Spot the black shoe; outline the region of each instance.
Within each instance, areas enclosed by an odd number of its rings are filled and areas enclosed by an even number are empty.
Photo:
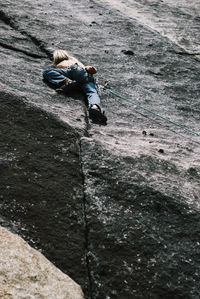
[[[95,104],[93,105],[91,105],[88,110],[89,112],[89,118],[95,123],[97,123],[106,124],[107,120],[107,118],[104,111],[97,105]]]

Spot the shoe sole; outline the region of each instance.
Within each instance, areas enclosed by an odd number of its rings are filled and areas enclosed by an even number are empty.
[[[94,109],[90,109],[89,112],[89,118],[93,120],[94,121],[98,121],[102,123],[106,123],[107,122],[107,118],[100,110]]]

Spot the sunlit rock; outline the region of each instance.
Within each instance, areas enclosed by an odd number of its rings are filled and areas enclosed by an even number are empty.
[[[56,299],[54,298],[65,299],[79,299],[83,298],[83,294],[79,285],[74,282],[71,278],[64,274],[51,263],[39,252],[30,247],[22,238],[9,232],[9,231],[4,228],[0,227],[0,297],[5,299],[10,298],[41,298]]]

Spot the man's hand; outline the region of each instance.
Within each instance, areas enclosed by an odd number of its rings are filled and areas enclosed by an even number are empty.
[[[97,69],[93,66],[86,66],[85,68],[88,73],[92,74],[96,74],[97,73]]]
[[[72,82],[72,80],[68,78],[66,78],[65,81],[66,83],[71,82]]]

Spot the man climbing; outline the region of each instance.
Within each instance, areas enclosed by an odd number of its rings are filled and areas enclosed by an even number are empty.
[[[95,82],[93,75],[97,72],[95,67],[91,66],[85,66],[79,61],[75,58],[71,56],[64,50],[59,49],[54,51],[53,56],[53,63],[56,67],[54,68],[43,71],[43,76],[44,80],[52,84],[57,87],[56,92],[67,92],[73,88],[77,88],[81,90],[86,96],[88,101],[88,105],[89,117],[92,121],[102,123],[106,123],[107,119],[104,112],[102,108],[101,102],[98,94]]]

